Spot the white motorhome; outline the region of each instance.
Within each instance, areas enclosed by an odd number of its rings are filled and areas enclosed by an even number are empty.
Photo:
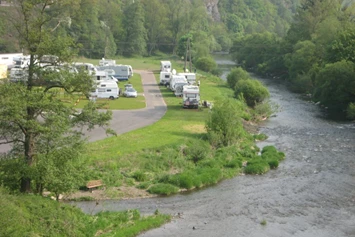
[[[200,100],[200,91],[198,86],[194,85],[186,85],[184,86],[183,87],[183,107],[186,108],[196,108],[196,110],[199,106]]]
[[[133,76],[133,70],[131,66],[129,65],[116,65],[112,66],[100,66],[99,65],[98,70],[112,70],[114,71],[114,75],[111,76],[113,76],[119,80],[127,80],[131,77]]]
[[[187,80],[188,84],[194,85],[195,83],[196,85],[196,74],[194,73],[178,73],[177,75],[185,76],[185,77]]]
[[[161,71],[164,71],[171,72],[172,68],[171,62],[169,61],[163,61],[159,62],[161,63]]]
[[[104,99],[115,99],[119,98],[119,88],[116,82],[112,81],[100,81],[97,85],[97,87],[92,90],[90,94],[91,99],[101,98]]]
[[[185,77],[184,76],[172,75],[172,77],[170,83],[170,89],[175,92],[175,91],[178,86],[182,86],[187,84],[187,81]]]
[[[170,72],[161,71],[160,74],[160,84],[162,85],[166,85],[170,84],[171,76],[172,78],[172,73]]]

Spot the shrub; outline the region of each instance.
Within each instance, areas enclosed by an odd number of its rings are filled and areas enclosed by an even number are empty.
[[[179,190],[179,188],[171,184],[159,183],[152,186],[148,189],[148,192],[152,194],[164,195],[168,195],[177,193]]]
[[[227,82],[228,86],[234,90],[235,86],[238,81],[243,80],[249,79],[251,78],[247,71],[244,70],[240,67],[235,67],[237,68],[233,68],[227,76]]]
[[[270,160],[275,159],[279,161],[284,160],[285,156],[286,155],[282,152],[280,152],[273,146],[266,146],[262,149],[261,154],[261,158],[265,159],[266,160]]]
[[[216,63],[212,57],[200,57],[195,63],[196,67],[201,70],[208,72],[210,72],[216,68],[217,66],[217,64]]]
[[[274,169],[278,167],[279,165],[279,161],[276,159],[272,159],[274,160],[269,160],[267,161],[271,169]]]
[[[228,168],[241,168],[242,166],[242,160],[241,160],[237,158],[236,158],[234,159],[233,159],[229,161],[226,162],[224,166]]]
[[[137,170],[139,171],[135,171],[132,176],[135,180],[140,182],[145,181],[147,180],[147,176],[143,171]]]
[[[262,133],[261,134],[257,134],[253,135],[254,139],[259,141],[263,141],[267,139],[268,137],[268,136]]]
[[[192,160],[195,163],[206,158],[209,155],[210,151],[210,145],[206,142],[202,140],[192,140],[188,147],[184,150],[184,152],[188,159]]]
[[[218,168],[208,168],[202,167],[204,168],[200,168],[196,169],[198,177],[200,178],[202,184],[205,185],[209,185],[217,183],[222,177],[222,173],[220,169]]]
[[[236,83],[235,90],[235,97],[237,98],[241,96],[243,96],[247,104],[247,105],[252,107],[268,98],[269,97],[269,93],[268,89],[264,86],[263,87],[262,83],[257,80],[241,80]]]
[[[215,75],[216,76],[220,76],[224,73],[223,72],[221,69],[217,68],[216,68],[212,70],[211,69],[211,74]]]
[[[193,178],[191,174],[183,173],[179,174],[176,174],[170,177],[168,182],[171,184],[172,184],[181,188],[190,189],[194,187],[194,183]]]
[[[245,170],[244,170],[246,174],[263,174],[269,171],[270,170],[270,166],[269,165],[266,161],[260,160],[255,160],[257,161],[252,161],[248,162],[248,164],[245,168]]]

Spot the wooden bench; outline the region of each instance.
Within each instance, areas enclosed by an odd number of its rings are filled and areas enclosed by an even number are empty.
[[[89,181],[86,185],[87,189],[91,191],[92,191],[93,188],[97,188],[101,186],[103,186],[103,184],[102,180],[93,180]]]

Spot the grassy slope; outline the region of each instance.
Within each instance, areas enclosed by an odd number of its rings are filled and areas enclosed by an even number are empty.
[[[43,197],[27,195],[20,195],[18,196],[6,194],[4,190],[0,189],[0,236],[76,236],[135,236],[141,232],[149,229],[157,227],[170,220],[170,216],[158,214],[146,217],[141,217],[138,211],[133,210],[124,212],[108,212],[100,213],[94,216],[85,214],[79,209],[72,206],[54,201]]]

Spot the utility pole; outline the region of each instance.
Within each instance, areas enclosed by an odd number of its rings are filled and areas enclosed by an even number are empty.
[[[187,66],[187,60],[189,48],[189,40],[191,39],[188,38],[186,46],[185,59],[184,68],[184,72],[186,72]]]
[[[192,70],[191,52],[190,45],[190,38],[188,38],[187,41],[185,56],[185,60],[184,69],[186,73],[187,65],[187,60],[189,56],[189,72],[193,71]]]

